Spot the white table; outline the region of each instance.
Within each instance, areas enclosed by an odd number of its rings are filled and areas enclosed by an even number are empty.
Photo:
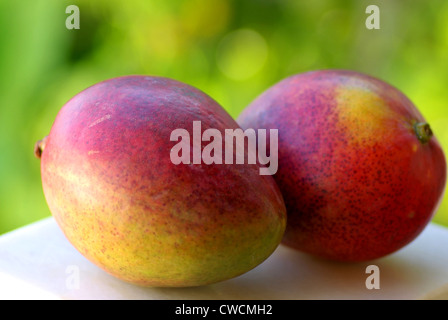
[[[418,238],[406,247],[387,257],[368,262],[350,264],[325,261],[295,251],[281,245],[265,262],[245,274],[230,280],[207,286],[192,288],[144,288],[125,283],[109,275],[94,265],[77,252],[66,239],[52,217],[50,217],[0,236],[0,299],[183,299],[187,300],[200,299],[271,299],[401,299],[448,299],[448,229],[434,223],[430,224]],[[365,272],[368,265],[375,265],[379,268],[380,289],[366,289],[366,280],[369,275]]]

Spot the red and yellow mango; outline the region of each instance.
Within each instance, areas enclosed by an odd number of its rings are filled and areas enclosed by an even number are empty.
[[[336,70],[322,70],[292,76],[274,85],[259,96],[243,112],[237,120],[243,129],[278,129],[278,172],[274,177],[284,197],[288,215],[288,225],[283,240],[284,244],[304,252],[330,259],[345,261],[359,261],[375,259],[392,253],[409,243],[421,232],[431,219],[441,199],[446,180],[446,164],[444,154],[437,140],[422,115],[408,98],[396,88],[378,79],[352,71]]]
[[[159,77],[128,76],[108,80],[95,84],[75,96],[60,110],[48,136],[37,144],[36,153],[41,159],[41,171],[44,193],[51,212],[68,239],[86,258],[117,278],[142,286],[179,287],[204,285],[232,278],[248,271],[264,261],[280,243],[286,224],[286,211],[282,197],[272,177],[259,175],[259,164],[226,165],[222,164],[172,164],[169,153],[175,143],[170,140],[170,134],[174,129],[185,128],[191,135],[192,121],[201,121],[204,129],[211,128],[221,130],[239,128],[237,124],[221,106],[200,90],[178,81]]]

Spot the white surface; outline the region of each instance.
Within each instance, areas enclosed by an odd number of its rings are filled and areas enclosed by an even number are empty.
[[[76,251],[66,239],[52,218],[48,218],[11,232],[0,237],[0,299],[273,299],[401,299],[448,298],[448,229],[431,223],[420,236],[406,247],[387,257],[368,262],[350,264],[325,261],[295,251],[281,245],[265,262],[242,276],[226,281],[208,286],[192,288],[144,288],[125,283],[111,276],[91,263]],[[380,272],[380,289],[367,289],[365,283],[367,278],[366,267],[371,264],[378,265]]]

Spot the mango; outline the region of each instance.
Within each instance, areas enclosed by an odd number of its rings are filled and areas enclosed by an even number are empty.
[[[256,98],[240,115],[237,120],[243,129],[278,129],[278,171],[274,177],[283,195],[287,209],[288,223],[282,243],[297,250],[326,259],[342,261],[365,261],[380,258],[395,252],[415,239],[431,220],[440,203],[446,185],[446,162],[444,153],[429,125],[417,108],[401,91],[384,81],[365,74],[348,70],[317,70],[291,76],[273,85]]]

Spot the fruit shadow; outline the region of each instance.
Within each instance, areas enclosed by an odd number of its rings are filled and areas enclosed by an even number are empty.
[[[380,299],[413,299],[425,286],[425,280],[422,274],[430,272],[427,265],[415,258],[398,254],[366,262],[350,263],[331,261],[311,256],[280,245],[270,257],[257,267],[242,275],[232,279],[211,285],[199,287],[177,288],[152,288],[154,294],[156,291],[158,296],[173,299],[215,299],[222,300],[233,299],[242,300],[246,299],[263,300],[339,300],[344,299],[357,300]],[[369,289],[367,283],[372,283],[371,272],[366,269],[370,265],[378,265],[378,288]]]

